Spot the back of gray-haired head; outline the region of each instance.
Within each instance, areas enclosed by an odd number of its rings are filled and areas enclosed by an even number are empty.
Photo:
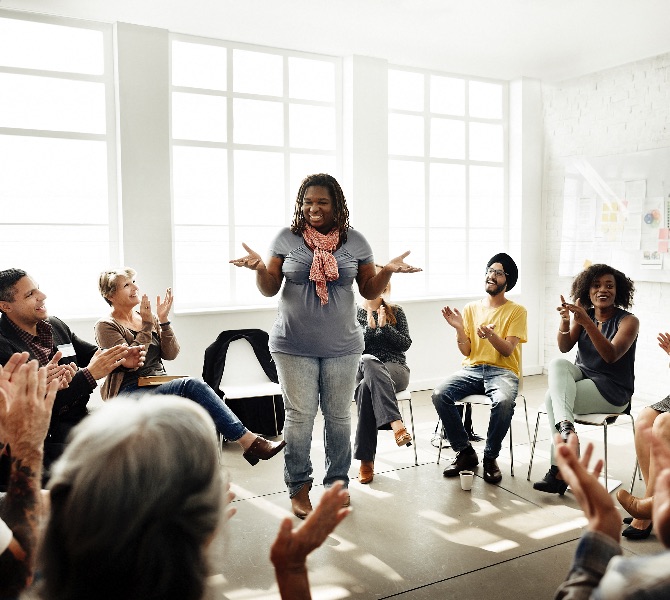
[[[182,398],[162,396],[147,396],[138,400],[119,397],[97,410],[76,428],[72,439],[60,460],[54,465],[50,482],[51,513],[46,531],[42,555],[46,598],[111,598],[139,599],[153,597],[181,599],[201,598],[207,571],[205,547],[218,525],[222,499],[222,480],[217,457],[215,428],[208,414],[197,405]]]

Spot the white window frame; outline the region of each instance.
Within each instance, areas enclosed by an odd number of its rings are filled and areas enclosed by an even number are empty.
[[[510,229],[509,164],[509,85],[506,81],[455,74],[426,69],[421,69],[389,64],[388,71],[401,71],[423,75],[423,110],[392,109],[389,102],[388,115],[394,114],[418,116],[424,119],[424,153],[422,157],[393,154],[389,152],[388,161],[400,161],[419,162],[424,165],[425,197],[424,249],[427,269],[430,262],[430,164],[452,164],[465,166],[465,177],[466,203],[469,203],[470,187],[470,166],[487,166],[502,167],[504,172],[504,197],[502,235],[503,233],[503,250],[507,251],[511,243],[509,233]],[[431,139],[431,121],[433,117],[464,121],[465,134],[465,159],[436,158],[430,157]],[[503,125],[503,160],[499,162],[473,160],[468,157],[469,153],[470,123],[490,123]],[[463,116],[431,112],[430,107],[430,76],[445,77],[464,80],[465,107]],[[469,82],[493,83],[502,87],[502,114],[500,120],[469,116]],[[437,293],[428,293],[428,284],[407,299],[454,297],[468,297],[481,295],[482,286],[469,288],[462,293],[455,294],[450,288],[449,281],[445,281],[444,289]],[[470,265],[471,218],[470,212],[466,210],[465,239],[463,250],[463,260],[468,269],[465,278],[475,282],[477,277],[471,276]],[[395,250],[394,241],[389,234],[391,247],[389,251],[392,257]],[[481,265],[482,281],[485,265]],[[472,269],[480,269],[473,265]],[[431,275],[427,271],[426,278]]]
[[[341,180],[343,169],[343,108],[342,61],[340,57],[295,51],[175,33],[170,33],[170,57],[172,56],[172,45],[173,41],[219,46],[227,49],[227,89],[223,91],[172,85],[172,59],[170,58],[170,102],[172,107],[173,93],[178,92],[219,96],[227,99],[227,138],[225,142],[202,141],[177,139],[172,136],[172,117],[170,121],[170,143],[171,161],[174,147],[218,148],[227,151],[228,171],[227,191],[229,228],[231,232],[228,248],[230,258],[240,255],[244,251],[234,233],[235,223],[234,204],[234,163],[236,151],[252,150],[282,154],[284,158],[284,189],[277,192],[283,194],[285,221],[277,224],[277,230],[290,225],[293,215],[297,188],[292,189],[290,182],[290,154],[299,154],[329,156],[335,159],[336,171],[332,175]],[[233,138],[234,100],[239,98],[278,102],[282,104],[284,113],[283,146],[272,146],[234,143]],[[283,91],[281,97],[237,92],[233,88],[233,50],[241,50],[264,53],[281,56],[283,61]],[[298,104],[313,106],[332,106],[335,111],[335,140],[336,146],[334,150],[321,150],[291,147],[289,143],[289,107]],[[334,65],[335,97],[333,102],[289,98],[288,63],[290,58],[298,58],[327,61]],[[240,302],[236,291],[239,285],[247,288],[251,285],[248,271],[231,267],[232,271],[230,282],[231,303],[205,307],[181,307],[176,303],[173,311],[178,314],[191,314],[266,309],[277,305],[277,297],[265,298],[258,292],[258,303],[251,305],[247,302]],[[176,239],[176,229],[179,225],[173,220],[173,239]],[[175,202],[173,192],[172,206]]]
[[[118,198],[115,69],[113,46],[113,25],[63,17],[54,17],[0,9],[0,18],[22,21],[30,21],[66,27],[100,31],[103,37],[104,72],[100,75],[16,67],[10,67],[0,64],[0,73],[15,74],[76,81],[102,83],[105,87],[105,133],[100,134],[61,130],[56,131],[24,128],[0,127],[0,135],[106,142],[107,152],[107,205],[108,213],[107,222],[109,241],[109,259],[111,263],[118,262],[122,255],[121,217]],[[90,305],[83,309],[79,303],[66,300],[70,295],[67,277],[61,273],[48,273],[41,271],[33,274],[45,290],[59,300],[59,316],[83,318],[100,316],[98,310],[93,308],[93,297],[98,297],[95,282],[91,282],[92,297]],[[77,247],[76,240],[60,240],[60,247],[53,250],[62,254],[65,261],[68,256],[76,258],[76,254],[71,248]],[[29,223],[4,224],[7,227],[30,227],[35,224]],[[78,226],[77,220],[64,225]],[[20,268],[26,265],[16,264],[9,265]],[[61,210],[67,211],[66,204]]]

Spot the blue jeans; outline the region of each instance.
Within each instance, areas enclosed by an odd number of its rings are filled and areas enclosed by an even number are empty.
[[[135,394],[139,392],[154,394],[179,396],[193,401],[206,410],[214,422],[217,432],[221,434],[229,441],[237,441],[248,431],[238,418],[208,384],[199,379],[188,377],[184,377],[156,386],[139,388],[136,383],[122,385],[119,394]]]
[[[326,487],[341,479],[347,487],[349,481],[348,472],[351,465],[351,409],[354,393],[356,373],[361,355],[356,354],[332,358],[316,358],[277,353],[272,353],[277,369],[285,406],[284,438],[287,444],[284,453],[285,467],[285,481],[291,497],[295,496],[305,484],[311,484],[313,471],[310,453],[314,422],[319,406],[324,417],[324,442],[326,471],[323,482]]]
[[[518,389],[518,378],[515,373],[507,369],[485,364],[469,367],[464,367],[452,375],[436,387],[432,395],[433,403],[445,429],[450,444],[455,451],[460,452],[471,444],[455,403],[471,394],[486,394],[492,401],[491,412],[484,453],[485,457],[494,459],[498,457],[503,440],[509,429],[513,415]]]

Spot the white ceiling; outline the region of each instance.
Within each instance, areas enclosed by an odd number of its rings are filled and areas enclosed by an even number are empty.
[[[664,0],[256,0],[0,0],[0,8],[9,8],[109,22],[119,21],[163,28],[176,32],[269,46],[344,56],[354,54],[387,59],[390,63],[493,78],[512,79],[524,76],[549,81],[558,81],[657,55],[670,52],[670,2]]]

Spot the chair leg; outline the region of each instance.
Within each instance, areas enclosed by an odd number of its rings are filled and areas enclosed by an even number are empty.
[[[409,400],[410,419],[411,423],[413,446],[415,462],[414,461],[415,466],[418,466],[417,449],[416,450],[417,445],[417,441],[415,433],[413,414],[412,404],[411,397]]]
[[[631,493],[629,494],[633,494],[633,491],[635,483],[635,479],[637,474],[639,470],[639,462],[636,457],[634,470],[632,478],[629,492]],[[641,472],[640,475],[641,477]]]
[[[529,444],[530,442],[530,430],[528,416],[527,403],[524,395],[519,396],[523,399],[525,415],[525,419],[527,431],[528,438]]]
[[[219,465],[223,465],[223,451],[224,437],[223,435],[219,433],[218,436],[217,452],[219,461]]]
[[[531,472],[533,463],[534,455],[538,432],[541,413],[537,413],[535,432],[531,446],[531,451],[528,471],[527,480],[530,481]]]
[[[604,428],[604,477],[605,489],[608,490],[608,454],[607,431],[607,421],[605,421],[603,426]]]
[[[640,481],[642,481],[642,477],[641,470],[639,467],[639,462],[636,456],[636,459],[634,469],[629,492],[632,494],[634,489],[636,474],[639,476]],[[629,413],[629,417],[631,418],[631,422],[633,434],[634,439],[635,437],[635,424],[633,415]]]
[[[441,420],[438,420],[439,432],[439,442],[438,449],[437,464],[441,463],[440,462],[441,454],[443,439],[443,428]]]
[[[514,474],[514,466],[513,445],[513,438],[512,427],[510,423],[509,435],[510,441],[510,449],[511,471],[511,475],[513,478]]]
[[[272,397],[273,407],[273,411],[275,427],[275,436],[279,435],[278,427],[278,423],[277,416],[275,399],[276,397],[274,394]]]

